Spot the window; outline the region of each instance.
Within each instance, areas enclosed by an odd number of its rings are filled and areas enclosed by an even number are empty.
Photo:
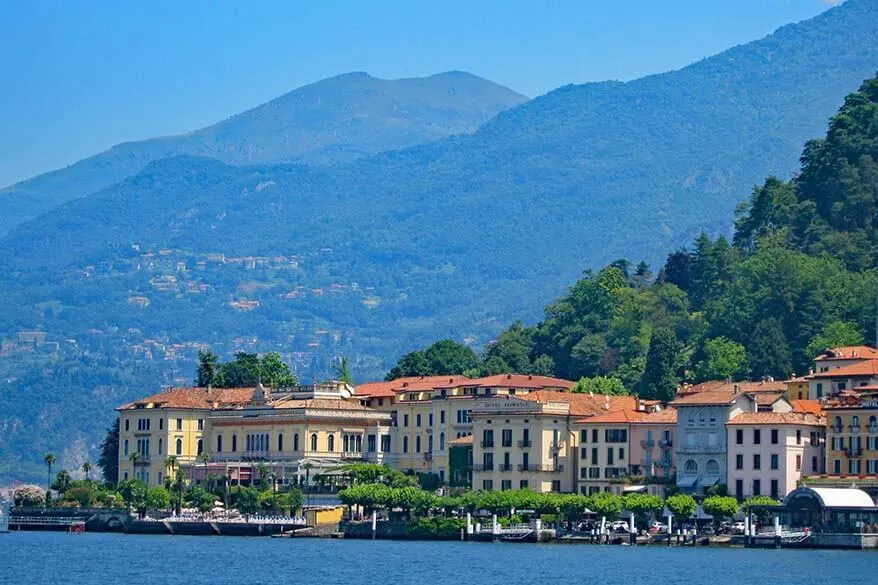
[[[199,438],[197,441],[197,455],[201,455],[203,452],[203,439]]]
[[[759,429],[754,429],[753,432],[753,443],[756,444],[761,444],[761,430]]]
[[[524,470],[527,470],[529,466],[529,453],[525,451],[522,455],[522,463]]]
[[[159,419],[159,430],[163,430],[163,419]]]
[[[697,463],[693,460],[690,459],[685,462],[684,469],[686,473],[692,474],[697,473],[698,469]]]
[[[176,455],[182,455],[182,439],[177,437],[176,442],[176,446],[175,451]]]
[[[587,443],[588,431],[584,429],[580,431],[580,443]]]
[[[753,457],[753,470],[757,470],[761,469],[761,455],[759,454],[754,454]]]
[[[816,398],[818,399],[823,397],[823,387],[822,383],[817,383],[816,386]]]
[[[502,429],[502,447],[512,447],[512,429]]]
[[[841,462],[839,459],[835,459],[837,460],[834,460],[834,473],[837,475],[841,473]]]
[[[295,451],[299,451],[299,437],[298,433],[295,433],[293,439],[293,450]]]
[[[757,496],[761,495],[761,481],[758,479],[754,479],[753,482],[753,496]]]
[[[445,433],[441,432],[439,436],[439,450],[444,452],[445,448]]]
[[[335,438],[333,434],[329,434],[327,440],[328,452],[334,452],[335,450]]]
[[[560,480],[553,480],[552,483],[551,491],[554,492],[560,492],[561,490],[561,484]]]
[[[232,453],[237,452],[237,438],[236,434],[233,434],[232,437],[231,449]]]
[[[816,456],[812,456],[811,467],[811,472],[816,473],[818,472],[818,460]]]
[[[625,459],[625,449],[620,447],[618,450],[618,458],[620,461]]]
[[[779,469],[779,456],[776,454],[771,454],[770,459],[770,469],[775,470]]]
[[[744,495],[743,480],[738,478],[735,483],[736,496],[740,500],[744,500]]]
[[[610,443],[614,443],[627,442],[627,429],[605,429],[605,442]]]
[[[802,456],[800,455],[796,455],[796,471],[801,471],[802,465]]]
[[[614,461],[614,448],[610,447],[608,448],[607,449],[607,464],[609,465],[613,465]]]
[[[744,458],[743,454],[737,454],[736,457],[736,470],[743,470],[744,466]]]
[[[445,410],[441,410],[440,413],[440,424],[445,424],[446,420]]]
[[[387,434],[381,436],[381,453],[387,453],[391,451],[391,436]]]
[[[421,437],[422,436],[418,435],[415,438],[415,450],[416,454],[421,452]]]
[[[403,425],[404,427],[408,427],[409,425],[409,416],[408,414],[404,414],[403,421]]]
[[[743,444],[744,433],[743,429],[737,429],[736,432],[736,444],[741,445]]]
[[[409,437],[405,436],[403,438],[403,453],[408,453],[408,438]]]
[[[199,431],[203,431],[204,425],[204,419],[198,419],[197,422],[197,428]]]
[[[797,430],[796,433],[796,443],[797,445],[801,445],[802,443],[802,434],[801,430]]]
[[[719,463],[716,460],[712,459],[707,461],[706,468],[706,474],[710,476],[718,476],[720,473]]]
[[[284,449],[283,433],[279,433],[277,439],[277,450],[281,453]]]
[[[779,499],[779,483],[777,479],[772,479],[770,483],[770,494],[773,499]]]
[[[502,480],[501,483],[501,490],[505,491],[506,490],[511,490],[512,488],[512,481],[510,480]]]
[[[223,439],[222,435],[218,435],[217,438],[217,453],[222,453],[223,447]]]
[[[771,444],[778,444],[778,430],[776,429],[771,429]]]
[[[313,451],[317,451],[318,447],[318,437],[316,433],[311,434],[311,450]]]
[[[599,465],[599,455],[598,448],[594,447],[593,447],[591,451],[592,455],[591,464],[594,465]]]
[[[519,488],[522,489],[527,489],[528,487],[528,480],[520,480],[519,484]]]
[[[377,445],[376,441],[376,437],[373,433],[367,436],[367,451],[373,454],[376,450]]]
[[[350,445],[350,440],[349,435],[344,434],[346,435],[343,435],[343,452],[347,452],[351,450]]]
[[[160,438],[158,440],[158,454],[161,455],[163,454],[163,440],[164,439]]]
[[[491,448],[494,446],[493,435],[493,430],[485,429],[484,431],[483,429],[482,445],[480,445],[484,448]]]
[[[124,442],[124,455],[127,456],[129,455],[129,443],[127,439]]]
[[[126,418],[124,426],[126,432],[128,432],[130,429],[130,420]]]
[[[422,419],[422,418],[421,414],[417,414],[416,417],[416,427],[421,427]]]
[[[597,443],[598,441],[598,431],[597,429],[593,429],[592,432],[592,443]]]
[[[176,429],[177,431],[181,431],[183,426],[183,423],[182,418],[177,418],[176,421]]]
[[[489,479],[485,479],[482,483],[482,489],[485,491],[491,491],[493,488],[493,481]]]

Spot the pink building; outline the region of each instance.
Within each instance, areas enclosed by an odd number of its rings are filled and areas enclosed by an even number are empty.
[[[630,422],[630,450],[632,459],[632,467],[636,467],[649,485],[648,492],[661,496],[663,492],[655,481],[657,479],[670,480],[675,474],[674,439],[677,420],[677,410],[668,408],[654,412],[641,414]]]
[[[726,423],[728,436],[728,468],[727,473],[729,494],[741,499],[758,495],[781,499],[797,487],[797,483],[803,476],[824,473],[825,417],[805,412],[744,412],[734,417]]]

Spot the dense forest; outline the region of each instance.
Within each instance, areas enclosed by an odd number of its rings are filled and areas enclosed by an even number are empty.
[[[618,379],[628,391],[652,398],[671,398],[678,383],[685,380],[782,378],[806,372],[815,354],[831,345],[874,343],[875,306],[878,293],[878,78],[871,78],[849,97],[830,122],[827,137],[807,142],[801,157],[801,172],[788,182],[770,176],[737,211],[733,241],[701,234],[691,247],[672,252],[656,275],[647,264],[618,260],[598,272],[589,271],[561,298],[546,308],[544,320],[531,327],[517,321],[500,334],[479,357],[472,349],[447,340],[403,356],[388,376],[461,373],[486,374],[513,372],[548,374],[570,379],[605,377]]]

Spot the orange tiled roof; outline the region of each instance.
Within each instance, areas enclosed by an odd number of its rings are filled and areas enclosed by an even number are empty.
[[[606,396],[543,390],[538,390],[527,394],[515,396],[519,399],[541,403],[557,402],[569,404],[569,413],[573,416],[587,417],[609,412],[627,409],[632,411],[636,406],[636,399],[632,396]]]
[[[288,409],[307,408],[333,410],[371,410],[364,406],[356,399],[309,398],[311,399],[282,399],[271,403],[270,406],[276,409]]]
[[[206,409],[244,404],[251,401],[255,388],[233,388],[211,389],[195,387],[191,388],[177,387],[168,389],[160,393],[119,406],[117,410],[129,410],[134,409],[139,405],[153,404],[155,408],[180,409]]]
[[[756,401],[758,405],[764,406],[771,405],[782,398],[783,398],[784,394],[783,392],[761,392],[750,394]]]
[[[426,379],[422,376],[415,376],[413,377],[406,377],[400,378],[390,381],[374,382],[362,384],[355,388],[355,395],[365,397],[391,397],[394,395],[393,390],[396,386],[406,382],[412,382]]]
[[[671,404],[682,405],[715,405],[730,404],[741,394],[749,395],[759,402],[761,394],[774,394],[786,392],[786,382],[779,381],[739,382],[715,381],[708,381],[692,386],[684,386],[679,389],[676,397]]]
[[[878,376],[878,359],[869,359],[831,370],[813,374],[812,378],[858,377],[869,377]]]
[[[602,413],[594,416],[577,419],[578,423],[615,424],[675,424],[677,420],[677,413],[675,409],[670,408],[650,413],[642,411],[632,410],[626,409]]]
[[[473,436],[471,435],[466,436],[454,439],[447,442],[448,446],[464,446],[473,444]]]
[[[409,392],[428,391],[436,389],[457,387],[463,385],[470,385],[470,378],[460,375],[444,375],[442,376],[429,376],[410,381],[405,381],[394,386],[392,390],[396,393]]]
[[[501,387],[524,388],[539,390],[540,389],[552,389],[563,388],[569,390],[575,385],[575,382],[558,378],[544,376],[520,374],[499,374],[471,380],[473,381],[466,386],[491,387]]]
[[[821,426],[825,426],[825,417],[820,416],[808,413],[796,412],[748,412],[740,414],[729,421],[727,425],[757,425],[761,424],[778,425],[788,424]]]
[[[815,358],[815,361],[840,360],[858,359],[871,360],[878,360],[878,350],[868,346],[847,346],[827,349],[823,354]]]
[[[794,412],[808,413],[818,415],[822,414],[823,409],[819,400],[801,399],[803,400],[790,400]]]

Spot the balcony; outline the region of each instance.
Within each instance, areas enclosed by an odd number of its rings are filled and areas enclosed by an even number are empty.
[[[519,448],[530,448],[532,445],[532,441],[528,439],[524,439],[526,440],[518,440],[517,444]]]
[[[696,445],[692,446],[686,445],[681,445],[676,448],[681,453],[715,453],[720,454],[724,453],[724,448],[719,445],[714,446],[702,445]]]
[[[359,460],[364,459],[364,453],[356,451],[342,451],[342,458],[347,459]]]
[[[489,464],[475,464],[472,469],[477,472],[485,472],[494,470],[494,464],[493,463]]]
[[[848,425],[849,431],[853,434],[859,434],[860,430],[860,426],[858,424],[857,426],[853,425]]]
[[[870,434],[878,434],[878,425],[869,425],[867,431]]]
[[[511,464],[500,464],[498,468],[500,472],[511,472],[513,469],[513,465]]]
[[[844,450],[844,451],[847,456],[847,457],[852,458],[860,457],[862,454],[862,448],[848,448]]]
[[[661,440],[659,444],[661,449],[671,449],[673,446],[673,440],[671,439],[663,439],[665,440]]]
[[[480,442],[480,446],[484,449],[493,448],[494,446],[494,441],[484,441],[484,440]]]
[[[829,427],[831,432],[838,434],[842,433],[844,428],[840,425],[833,425]]]
[[[134,463],[135,466],[146,466],[150,465],[150,456],[148,455],[140,455],[139,457]]]
[[[655,445],[655,441],[651,439],[644,439],[646,440],[641,440],[640,443],[641,447],[645,448],[646,449],[652,449]]]
[[[534,472],[557,473],[563,472],[564,468],[564,464],[558,465],[551,464],[547,465],[527,464],[529,465],[520,464],[517,469],[522,472]]]
[[[561,450],[564,446],[564,441],[551,441],[549,445],[551,451],[557,451]]]

